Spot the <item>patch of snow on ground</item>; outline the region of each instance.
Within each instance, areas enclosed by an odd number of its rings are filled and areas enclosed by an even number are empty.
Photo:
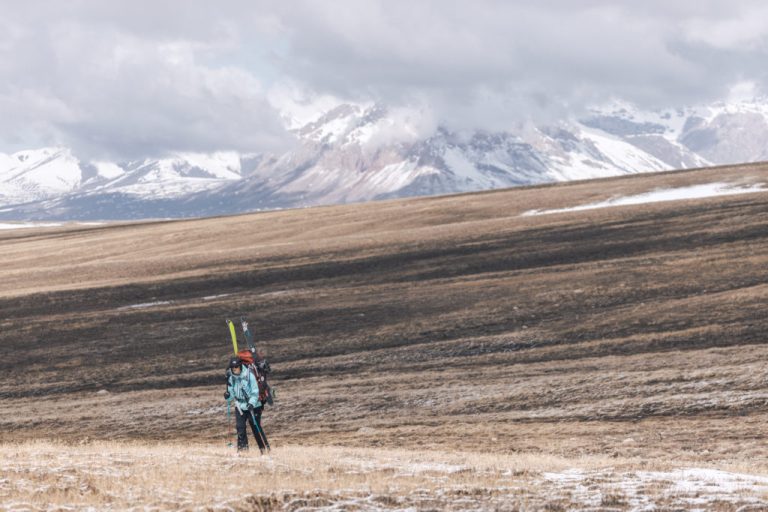
[[[137,309],[141,309],[153,307],[161,305],[167,305],[172,304],[172,301],[155,301],[157,302],[142,303],[133,305],[125,306],[117,308],[118,310]]]
[[[217,294],[219,295],[214,295],[206,296],[202,297],[202,300],[206,301],[213,300],[220,298],[226,297],[232,294]]]
[[[714,488],[721,492],[738,493],[744,490],[751,490],[758,489],[762,492],[768,491],[768,477],[701,468],[689,468],[675,471],[669,473],[670,477],[675,483],[671,490],[675,492],[695,494],[705,492],[709,489]]]
[[[600,202],[566,208],[543,210],[531,210],[524,212],[522,216],[542,215],[586,210],[620,206],[702,198],[760,192],[766,191],[765,184],[754,184],[743,186],[730,183],[713,183],[669,189],[661,189],[637,195],[619,197]]]
[[[706,507],[716,502],[745,503],[749,506],[764,506],[765,502],[760,499],[768,490],[768,477],[702,468],[687,468],[669,471],[643,471],[619,473],[609,469],[596,471],[570,470],[557,473],[542,473],[543,483],[557,485],[557,491],[571,496],[573,500],[587,507],[598,507],[604,501],[616,496],[628,506],[628,510],[637,511],[655,509],[659,495],[673,501],[674,507]],[[650,495],[650,489],[655,489],[655,497]]]
[[[57,227],[63,225],[60,223],[39,223],[23,222],[18,223],[0,223],[0,230],[17,229],[29,228],[48,227]]]

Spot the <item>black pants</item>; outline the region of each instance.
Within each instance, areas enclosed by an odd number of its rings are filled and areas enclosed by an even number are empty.
[[[250,424],[252,431],[260,450],[263,452],[265,449],[269,449],[269,445],[261,425],[261,415],[264,407],[255,408],[252,415],[248,410],[241,413],[239,409],[235,407],[236,424],[238,437],[238,450],[247,450],[248,446],[247,429],[246,424]]]

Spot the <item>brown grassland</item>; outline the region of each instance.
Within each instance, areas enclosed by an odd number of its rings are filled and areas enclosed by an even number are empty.
[[[271,212],[207,219],[0,231],[0,509],[53,509],[63,507],[189,509],[453,509],[566,510],[575,508],[680,510],[698,506],[713,510],[768,510],[768,192],[521,217],[527,210],[569,207],[657,189],[723,181],[740,184],[768,183],[768,165],[748,165],[430,198]],[[223,368],[232,348],[223,319],[246,315],[271,360],[278,404],[264,412],[264,426],[275,449],[270,457],[234,457],[223,397]],[[723,495],[681,490],[663,476],[685,468],[706,468],[748,475],[755,481]]]

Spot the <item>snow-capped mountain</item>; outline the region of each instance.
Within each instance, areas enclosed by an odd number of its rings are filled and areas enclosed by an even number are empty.
[[[0,154],[0,200],[4,204],[48,198],[76,191],[82,184],[88,180],[90,173],[81,169],[79,161],[66,148],[46,148],[41,150],[23,151],[10,155]]]
[[[462,192],[653,171],[768,160],[768,99],[653,112],[643,111],[621,102],[592,110],[589,116],[548,126],[521,125],[502,132],[453,132],[439,127],[426,132],[419,114],[375,105],[336,104],[323,109],[315,115],[286,113],[287,124],[299,142],[293,150],[279,155],[222,153],[210,154],[178,154],[168,158],[121,163],[81,161],[66,148],[50,148],[0,155],[0,219],[25,220],[82,220],[201,216],[286,207],[365,201],[377,199]]]
[[[46,148],[9,155],[0,155],[0,165],[10,162],[8,170],[0,169],[0,217],[9,220],[34,219],[80,220],[131,219],[186,216],[177,213],[173,203],[196,193],[211,191],[227,183],[242,180],[243,165],[252,159],[234,153],[196,154],[181,154],[168,158],[156,160],[150,159],[126,163],[86,162],[77,160],[67,148]],[[152,209],[153,204],[167,205],[162,210]]]
[[[197,154],[180,154],[171,158],[131,162],[118,164],[107,162],[84,162],[77,159],[68,148],[44,148],[39,150],[22,151],[11,155],[0,154],[0,200],[7,205],[53,198],[72,193],[96,193],[106,191],[135,195],[162,197],[173,197],[211,188],[224,182],[241,179],[241,157],[235,153]]]

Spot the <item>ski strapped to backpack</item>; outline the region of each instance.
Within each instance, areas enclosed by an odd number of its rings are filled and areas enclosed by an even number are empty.
[[[241,325],[248,347],[254,354],[256,350],[253,334],[249,327],[248,323],[245,317],[241,317]]]
[[[239,354],[238,353],[238,349],[236,333],[235,327],[232,321],[228,319],[227,318],[226,322],[229,328],[230,333],[233,346],[233,350],[235,355]]]
[[[250,329],[247,321],[245,317],[241,317],[241,326],[249,348],[250,349],[238,351],[238,355],[244,362],[254,373],[260,390],[259,399],[263,404],[274,405],[274,391],[267,382],[267,375],[271,370],[268,362],[264,359],[257,359],[257,350],[255,345],[253,332]]]
[[[237,346],[237,341],[235,328],[233,323],[228,319],[226,319],[226,323],[228,326],[233,346],[233,350],[236,356],[238,351]],[[234,428],[234,419],[231,413],[231,404],[234,399],[230,397],[226,399],[227,425]],[[226,374],[227,385],[229,388],[230,378],[230,371],[228,368]],[[228,442],[228,446],[232,447],[232,441]],[[235,428],[235,437],[238,435]]]

